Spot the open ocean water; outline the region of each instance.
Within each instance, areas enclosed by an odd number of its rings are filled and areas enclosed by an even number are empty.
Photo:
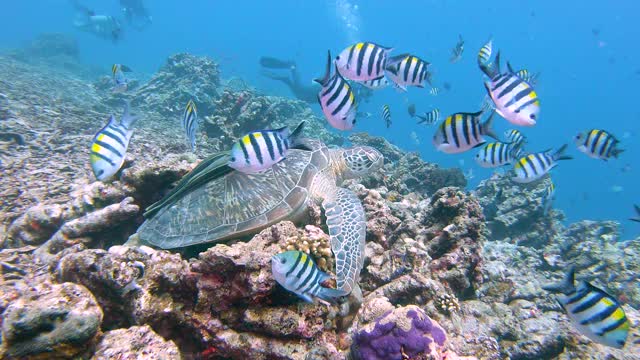
[[[262,55],[295,60],[302,77],[309,82],[323,75],[327,48],[335,55],[355,41],[370,41],[415,54],[431,63],[435,85],[442,89],[438,96],[429,95],[429,89],[410,88],[407,93],[399,93],[391,87],[375,92],[369,101],[360,103],[359,112],[370,112],[372,117],[358,120],[355,130],[383,136],[406,150],[419,151],[424,160],[448,167],[458,166],[472,175],[469,190],[493,172],[480,168],[473,160],[475,150],[454,156],[436,152],[430,141],[436,127],[420,125],[406,113],[408,104],[415,104],[419,113],[439,107],[442,117],[455,112],[478,112],[484,94],[483,77],[476,63],[477,50],[491,37],[494,42],[494,52],[501,50],[503,69],[507,60],[516,67],[542,73],[536,90],[541,101],[540,121],[532,128],[520,128],[529,139],[527,148],[532,151],[555,148],[567,142],[572,160],[563,162],[551,173],[556,186],[555,207],[565,212],[569,221],[614,219],[621,222],[625,239],[637,236],[639,224],[626,220],[634,215],[633,204],[640,202],[639,161],[640,111],[637,98],[640,75],[639,28],[636,23],[640,5],[637,1],[567,1],[559,2],[493,1],[411,1],[399,3],[394,1],[253,1],[240,3],[197,0],[182,2],[161,0],[145,1],[153,21],[142,28],[125,27],[121,40],[114,42],[75,29],[73,23],[77,13],[71,1],[55,0],[3,1],[0,25],[0,50],[20,47],[41,33],[56,32],[70,34],[78,40],[83,62],[107,69],[114,63],[122,63],[136,69],[137,75],[155,72],[170,54],[181,52],[210,56],[221,63],[223,77],[238,76],[267,94],[293,96],[284,85],[261,76],[258,60]],[[602,128],[616,135],[624,151],[618,159],[604,161],[592,159],[577,151],[573,141],[575,134],[592,128]],[[76,1],[98,13],[122,17],[119,1]],[[464,54],[459,62],[451,64],[448,57],[460,34],[465,40]],[[394,124],[386,130],[380,109],[388,103]],[[494,123],[498,134],[513,126],[498,117]],[[313,104],[314,111],[322,117],[319,105]],[[446,81],[452,88],[448,91],[441,88]]]

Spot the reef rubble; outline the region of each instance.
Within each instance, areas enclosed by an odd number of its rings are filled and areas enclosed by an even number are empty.
[[[305,223],[282,221],[250,237],[202,247],[172,251],[123,245],[143,220],[140,212],[165,194],[173,184],[192,169],[204,155],[227,148],[233,139],[256,126],[293,126],[306,119],[310,133],[329,144],[341,146],[345,140],[331,132],[304,102],[263,95],[252,89],[227,86],[213,59],[184,54],[172,56],[157,74],[127,95],[113,94],[69,73],[55,73],[14,56],[0,56],[0,132],[21,134],[25,143],[0,148],[4,175],[0,181],[0,358],[46,359],[318,359],[640,359],[638,348],[628,343],[628,351],[608,348],[588,340],[573,328],[552,295],[542,289],[542,285],[560,279],[569,264],[575,264],[579,278],[589,280],[619,298],[634,327],[640,326],[640,293],[637,286],[640,272],[640,239],[620,241],[617,222],[584,221],[563,226],[561,211],[544,212],[540,200],[544,182],[522,187],[496,175],[482,183],[474,192],[465,191],[466,181],[460,169],[445,169],[422,161],[417,154],[404,152],[381,137],[353,133],[349,142],[377,147],[387,158],[381,172],[344,184],[360,197],[367,216],[366,260],[360,279],[361,297],[351,296],[338,304],[306,303],[277,284],[271,273],[271,256],[292,248],[309,253],[322,269],[332,274],[333,260],[321,209],[311,206]],[[110,183],[94,182],[85,156],[77,156],[110,113],[119,113],[122,100],[129,99],[142,115],[123,170]],[[202,116],[199,151],[188,155],[179,123],[180,105],[195,97]],[[40,42],[19,54],[49,51]],[[53,47],[66,43],[52,36]]]

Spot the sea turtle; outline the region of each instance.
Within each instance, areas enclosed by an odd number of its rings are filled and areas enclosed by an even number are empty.
[[[219,242],[223,240],[253,234],[266,227],[283,220],[299,220],[312,200],[320,203],[325,211],[332,249],[335,257],[337,288],[350,293],[357,284],[360,271],[363,267],[366,226],[365,212],[359,199],[352,191],[338,186],[345,179],[357,178],[381,167],[383,163],[383,155],[375,149],[365,146],[330,149],[322,142],[305,138],[307,150],[291,149],[286,158],[265,172],[256,174],[247,174],[233,170],[226,166],[229,159],[228,153],[220,153],[207,158],[185,177],[167,197],[147,210],[145,214],[146,220],[137,231],[139,241],[166,249],[182,247],[198,244]]]

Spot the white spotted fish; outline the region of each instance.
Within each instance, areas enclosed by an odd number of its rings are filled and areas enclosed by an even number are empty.
[[[541,288],[551,292],[560,293],[557,297],[558,302],[565,311],[569,319],[580,332],[595,342],[619,349],[624,347],[630,330],[631,324],[620,304],[613,296],[585,281],[581,281],[575,287],[575,268],[571,266],[562,283],[546,285]]]
[[[517,144],[511,143],[493,142],[484,145],[475,156],[476,162],[481,166],[485,168],[495,168],[513,163],[521,154],[521,149]]]
[[[431,125],[439,121],[440,117],[440,113],[439,109],[436,108],[429,112],[424,114],[423,116],[421,115],[415,115],[421,120],[416,123],[421,124]]]
[[[408,86],[424,87],[424,82],[430,78],[427,68],[429,63],[415,56],[408,54],[404,54],[395,56],[387,60],[387,64],[385,68],[387,76],[395,84],[396,88],[402,91],[406,91]]]
[[[116,119],[112,114],[107,125],[100,130],[93,138],[90,149],[90,161],[92,168],[94,174],[98,180],[104,181],[115,175],[123,165],[126,152],[131,138],[133,134],[132,126],[138,118],[129,114],[129,104],[126,102],[123,114],[119,124]]]
[[[347,79],[357,81],[366,81],[380,78],[384,76],[384,72],[387,60],[387,55],[393,49],[368,42],[360,42],[346,48],[337,56],[335,62],[338,72]]]
[[[125,92],[128,88],[128,81],[123,72],[131,72],[131,69],[125,65],[119,64],[112,64],[112,77],[114,85],[113,92],[118,93]]]
[[[272,264],[272,272],[275,279],[281,286],[297,295],[301,298],[308,302],[313,302],[313,298],[318,298],[335,304],[337,298],[347,295],[345,291],[324,287],[320,284],[329,278],[329,275],[319,270],[310,256],[303,252],[297,251],[287,251],[273,256],[271,260]]]
[[[450,154],[461,153],[469,150],[474,147],[484,144],[487,140],[483,139],[485,135],[498,139],[491,128],[494,114],[494,111],[484,123],[480,122],[483,111],[475,113],[456,113],[449,116],[441,123],[433,138],[433,144],[437,150]]]
[[[197,109],[195,103],[191,100],[189,100],[183,114],[182,123],[182,127],[185,132],[188,144],[192,152],[195,152],[196,148],[196,135],[198,123],[197,122]]]
[[[298,145],[298,141],[304,127],[305,120],[298,125],[294,131],[290,133],[288,128],[284,127],[279,129],[250,132],[239,139],[233,146],[231,152],[231,158],[228,165],[233,168],[244,173],[258,173],[266,170],[286,158],[289,149]]]
[[[515,74],[510,65],[508,64],[508,72],[504,73],[500,73],[500,52],[497,53],[494,67],[489,68],[485,63],[480,65],[481,70],[491,79],[484,84],[488,94],[491,98],[499,115],[515,125],[524,126],[532,126],[536,124],[540,110],[540,102],[531,84],[528,83]]]
[[[353,90],[349,84],[338,71],[331,76],[331,56],[329,51],[325,75],[322,79],[313,80],[320,83],[322,87],[318,95],[318,101],[326,118],[331,126],[339,130],[351,130],[355,124],[357,111],[357,107]]]
[[[547,150],[542,152],[529,154],[519,159],[516,163],[514,167],[515,176],[512,180],[519,183],[529,183],[542,178],[554,168],[558,165],[558,161],[572,159],[572,157],[562,155],[568,146],[565,144],[555,151]]]
[[[580,151],[592,158],[606,160],[610,159],[612,157],[617,158],[620,153],[625,150],[617,148],[619,140],[607,131],[599,129],[593,129],[575,136],[575,143],[579,151]]]

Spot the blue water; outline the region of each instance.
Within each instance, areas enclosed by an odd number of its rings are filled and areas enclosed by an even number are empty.
[[[291,96],[286,86],[260,76],[257,60],[262,54],[295,59],[303,75],[309,80],[322,75],[327,48],[336,54],[355,40],[367,40],[394,47],[397,52],[411,52],[432,63],[435,83],[441,86],[444,81],[452,83],[452,90],[433,97],[425,89],[411,88],[403,95],[390,88],[376,92],[370,102],[361,104],[360,111],[372,112],[374,117],[359,121],[356,130],[384,136],[405,149],[419,151],[425,160],[447,166],[460,166],[475,173],[470,188],[492,173],[474,164],[474,151],[459,155],[436,153],[431,143],[434,127],[416,125],[406,112],[407,103],[415,103],[419,112],[439,107],[443,115],[461,111],[477,111],[484,94],[482,75],[476,65],[476,52],[491,35],[494,40],[494,50],[501,49],[503,60],[508,60],[516,67],[542,73],[537,90],[542,106],[538,124],[532,128],[520,128],[529,138],[528,150],[541,150],[570,143],[569,154],[576,158],[562,163],[552,172],[557,188],[555,206],[565,211],[570,222],[585,219],[613,219],[622,221],[626,238],[637,236],[639,225],[625,220],[633,214],[632,203],[640,203],[638,148],[640,111],[636,105],[637,86],[640,79],[637,15],[640,5],[637,1],[589,1],[543,2],[503,1],[491,2],[442,0],[398,2],[350,2],[358,7],[351,20],[360,27],[355,31],[348,28],[334,1],[312,1],[242,2],[242,7],[231,2],[146,0],[153,17],[153,24],[142,31],[128,29],[123,40],[115,44],[78,31],[72,26],[74,11],[70,3],[59,0],[4,1],[0,25],[0,49],[19,47],[43,32],[62,32],[72,34],[78,39],[83,62],[104,67],[106,75],[112,63],[125,63],[140,73],[154,73],[170,54],[182,52],[211,56],[220,62],[224,77],[240,76],[266,93]],[[603,128],[617,135],[626,150],[619,159],[606,162],[589,158],[575,149],[572,139],[578,132],[594,127]],[[100,14],[120,15],[118,1],[80,1]],[[464,58],[456,64],[449,64],[450,51],[459,34],[466,40]],[[391,106],[393,125],[387,132],[380,116],[383,103]],[[496,130],[500,133],[511,126],[504,120],[496,119]],[[416,144],[409,135],[415,130],[422,144]],[[313,108],[321,116],[318,105]]]

